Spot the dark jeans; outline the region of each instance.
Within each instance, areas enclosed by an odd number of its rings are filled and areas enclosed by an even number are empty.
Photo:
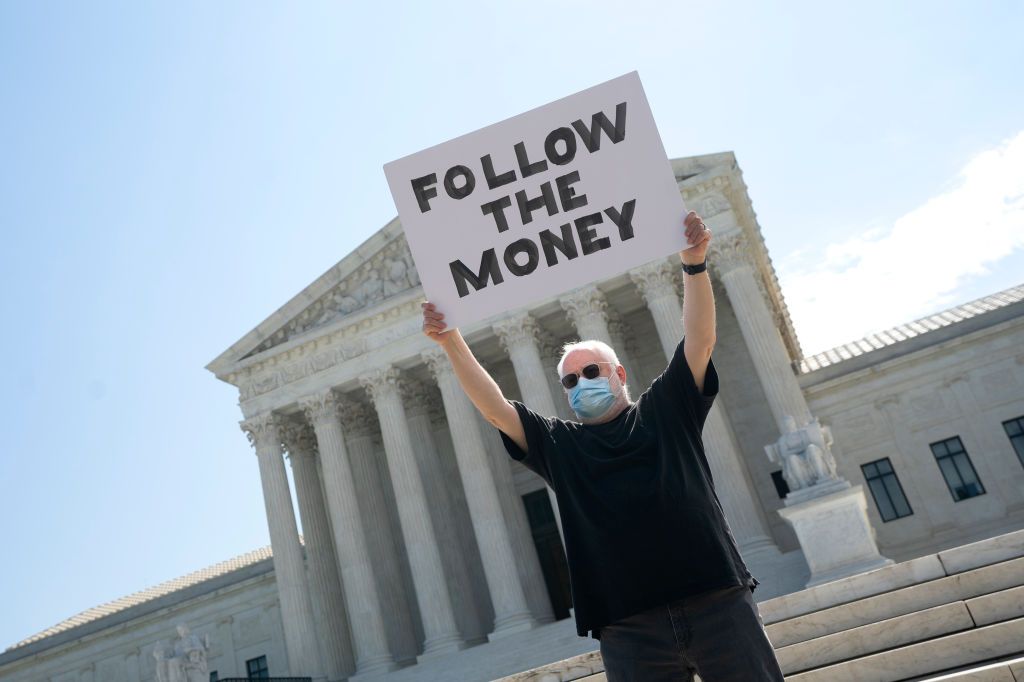
[[[620,620],[600,629],[600,647],[608,682],[691,682],[696,672],[703,682],[783,682],[783,676],[749,587],[738,585],[680,599]]]

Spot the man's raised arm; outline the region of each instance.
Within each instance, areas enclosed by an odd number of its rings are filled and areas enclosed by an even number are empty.
[[[426,302],[422,304],[423,310],[423,333],[442,347],[448,356],[461,387],[481,414],[493,425],[509,436],[524,453],[528,450],[525,432],[516,409],[506,400],[499,386],[476,359],[458,329],[447,331],[443,313],[437,311],[433,303]]]
[[[716,313],[712,287],[707,270],[697,274],[685,276],[683,302],[684,334],[687,340],[684,349],[686,359],[699,391],[703,393],[703,386],[709,360],[716,341]],[[699,215],[692,211],[686,217],[684,222],[687,242],[694,245],[678,253],[684,265],[697,265],[705,261],[711,237],[710,231],[704,224]]]

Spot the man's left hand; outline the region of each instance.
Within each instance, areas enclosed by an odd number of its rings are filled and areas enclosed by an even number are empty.
[[[706,227],[698,214],[691,210],[684,219],[685,235],[688,243],[693,245],[679,252],[682,263],[689,265],[697,265],[705,261],[707,249],[710,243],[711,231]]]

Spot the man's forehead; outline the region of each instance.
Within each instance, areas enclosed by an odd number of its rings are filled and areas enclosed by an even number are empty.
[[[563,363],[563,375],[572,372],[577,372],[587,365],[599,361],[604,361],[604,359],[598,351],[590,349],[576,349],[567,354]]]

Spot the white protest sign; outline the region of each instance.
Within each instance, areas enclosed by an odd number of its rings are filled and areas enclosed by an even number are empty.
[[[687,247],[683,222],[686,211],[638,75],[635,71],[524,113],[384,165],[384,169],[427,299],[436,304],[449,328],[459,327],[613,275]]]

